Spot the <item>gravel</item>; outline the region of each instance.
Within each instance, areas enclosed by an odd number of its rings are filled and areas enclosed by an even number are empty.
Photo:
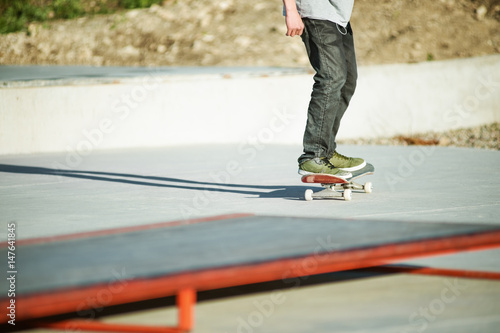
[[[433,145],[455,147],[463,147],[494,150],[500,150],[500,123],[493,123],[477,127],[457,129],[445,132],[431,132],[421,133],[410,136],[404,136],[384,137],[372,139],[357,139],[339,140],[339,144],[375,145]]]

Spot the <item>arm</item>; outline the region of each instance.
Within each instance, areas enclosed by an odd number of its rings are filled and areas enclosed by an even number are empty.
[[[298,35],[298,36],[302,35],[303,29],[304,29],[304,25],[300,16],[297,9],[296,5],[295,0],[283,0],[283,2],[285,9],[286,16],[285,21],[286,21],[287,31],[286,35],[292,37]]]

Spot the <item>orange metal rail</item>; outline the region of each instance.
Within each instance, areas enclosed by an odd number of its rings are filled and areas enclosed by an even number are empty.
[[[41,321],[32,325],[35,327],[46,328],[70,331],[91,331],[114,332],[141,333],[179,333],[188,332],[194,327],[194,309],[196,302],[196,290],[189,288],[186,288],[179,290],[176,300],[178,311],[178,325],[175,327],[161,327],[138,325],[105,323],[97,321],[79,320],[67,320],[55,322],[45,322]]]

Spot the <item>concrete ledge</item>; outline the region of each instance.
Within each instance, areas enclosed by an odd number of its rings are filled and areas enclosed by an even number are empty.
[[[243,151],[248,144],[257,147],[262,144],[301,144],[312,83],[312,74],[305,69],[269,68],[117,68],[75,67],[4,67],[0,70],[0,154],[11,154],[65,151],[83,156],[99,149],[185,145],[205,143],[238,143]],[[358,89],[344,118],[339,138],[372,137],[475,126],[500,120],[500,55],[478,58],[407,65],[391,65],[360,68]]]

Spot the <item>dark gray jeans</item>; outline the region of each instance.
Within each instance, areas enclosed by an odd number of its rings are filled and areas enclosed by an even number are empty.
[[[308,117],[303,140],[304,153],[298,159],[299,163],[315,158],[324,157],[331,158],[336,148],[336,136],[339,129],[341,120],[355,91],[357,78],[357,68],[352,31],[349,23],[346,28],[329,21],[309,19],[303,19],[305,27],[302,37],[311,64],[316,73],[314,77],[314,84],[308,111]]]

